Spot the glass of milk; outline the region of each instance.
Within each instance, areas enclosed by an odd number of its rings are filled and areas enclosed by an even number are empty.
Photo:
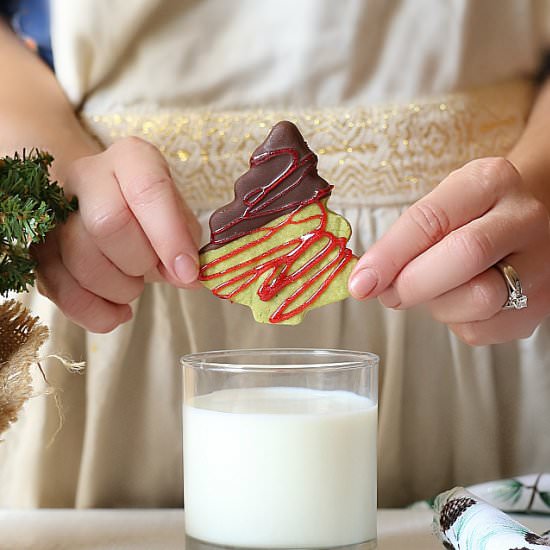
[[[377,378],[378,357],[370,353],[333,350],[295,349],[256,349],[211,352],[184,356],[181,361],[184,369],[184,489],[187,550],[230,548],[279,549],[346,549],[363,550],[376,548],[376,480]]]

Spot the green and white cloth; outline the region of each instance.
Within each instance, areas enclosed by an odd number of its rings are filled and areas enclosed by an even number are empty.
[[[541,473],[521,476],[514,478],[483,483],[466,487],[469,491],[489,504],[509,513],[531,513],[550,514],[550,473]]]
[[[550,474],[531,475],[511,480],[503,480],[475,486],[470,489],[476,489],[476,494],[466,489],[458,487],[441,494],[435,499],[433,527],[435,533],[446,549],[460,550],[550,550],[550,530],[541,535],[535,534],[494,506],[503,507],[511,512],[550,513],[550,493],[545,485],[550,482]],[[482,493],[485,501],[479,497]]]

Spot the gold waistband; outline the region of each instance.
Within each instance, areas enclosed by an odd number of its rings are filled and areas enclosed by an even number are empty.
[[[233,199],[233,183],[247,168],[250,154],[265,137],[269,128],[278,120],[289,119],[299,126],[310,146],[319,156],[319,173],[334,186],[332,201],[342,205],[385,205],[411,203],[427,193],[450,172],[473,158],[506,154],[523,130],[533,97],[533,87],[528,81],[518,80],[469,92],[459,93],[402,104],[379,105],[366,107],[318,109],[289,111],[252,110],[246,111],[162,110],[144,108],[99,114],[84,114],[83,119],[93,133],[106,145],[123,136],[137,135],[155,144],[167,157],[176,181],[188,203],[195,209],[213,209]]]

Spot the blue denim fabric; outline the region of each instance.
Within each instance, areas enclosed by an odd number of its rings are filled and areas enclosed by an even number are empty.
[[[51,46],[49,9],[49,0],[0,0],[0,15],[7,18],[15,32],[23,38],[40,56],[53,70],[53,56]]]

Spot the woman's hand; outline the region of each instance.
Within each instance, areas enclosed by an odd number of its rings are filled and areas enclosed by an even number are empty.
[[[550,227],[548,210],[525,186],[519,173],[509,161],[503,158],[485,158],[473,161],[451,174],[430,193],[412,206],[399,218],[386,234],[362,256],[350,278],[349,287],[353,296],[359,299],[378,297],[382,304],[390,308],[404,309],[420,304],[426,304],[435,319],[447,324],[465,342],[474,345],[497,343],[529,336],[544,317],[550,314]],[[508,298],[507,286],[502,274],[492,266],[503,259],[515,268],[520,278],[524,294],[528,295],[528,307],[520,310],[501,310]]]
[[[79,210],[49,235],[45,243],[33,247],[33,253],[38,262],[37,278],[39,291],[56,303],[69,318],[92,332],[107,332],[131,318],[132,314],[129,303],[142,293],[145,280],[164,280],[178,287],[189,288],[197,285],[198,267],[197,249],[200,237],[200,225],[181,198],[172,180],[167,163],[159,151],[152,145],[138,138],[126,138],[116,143],[104,152],[74,161],[66,171],[64,189],[67,194],[78,196]]]

